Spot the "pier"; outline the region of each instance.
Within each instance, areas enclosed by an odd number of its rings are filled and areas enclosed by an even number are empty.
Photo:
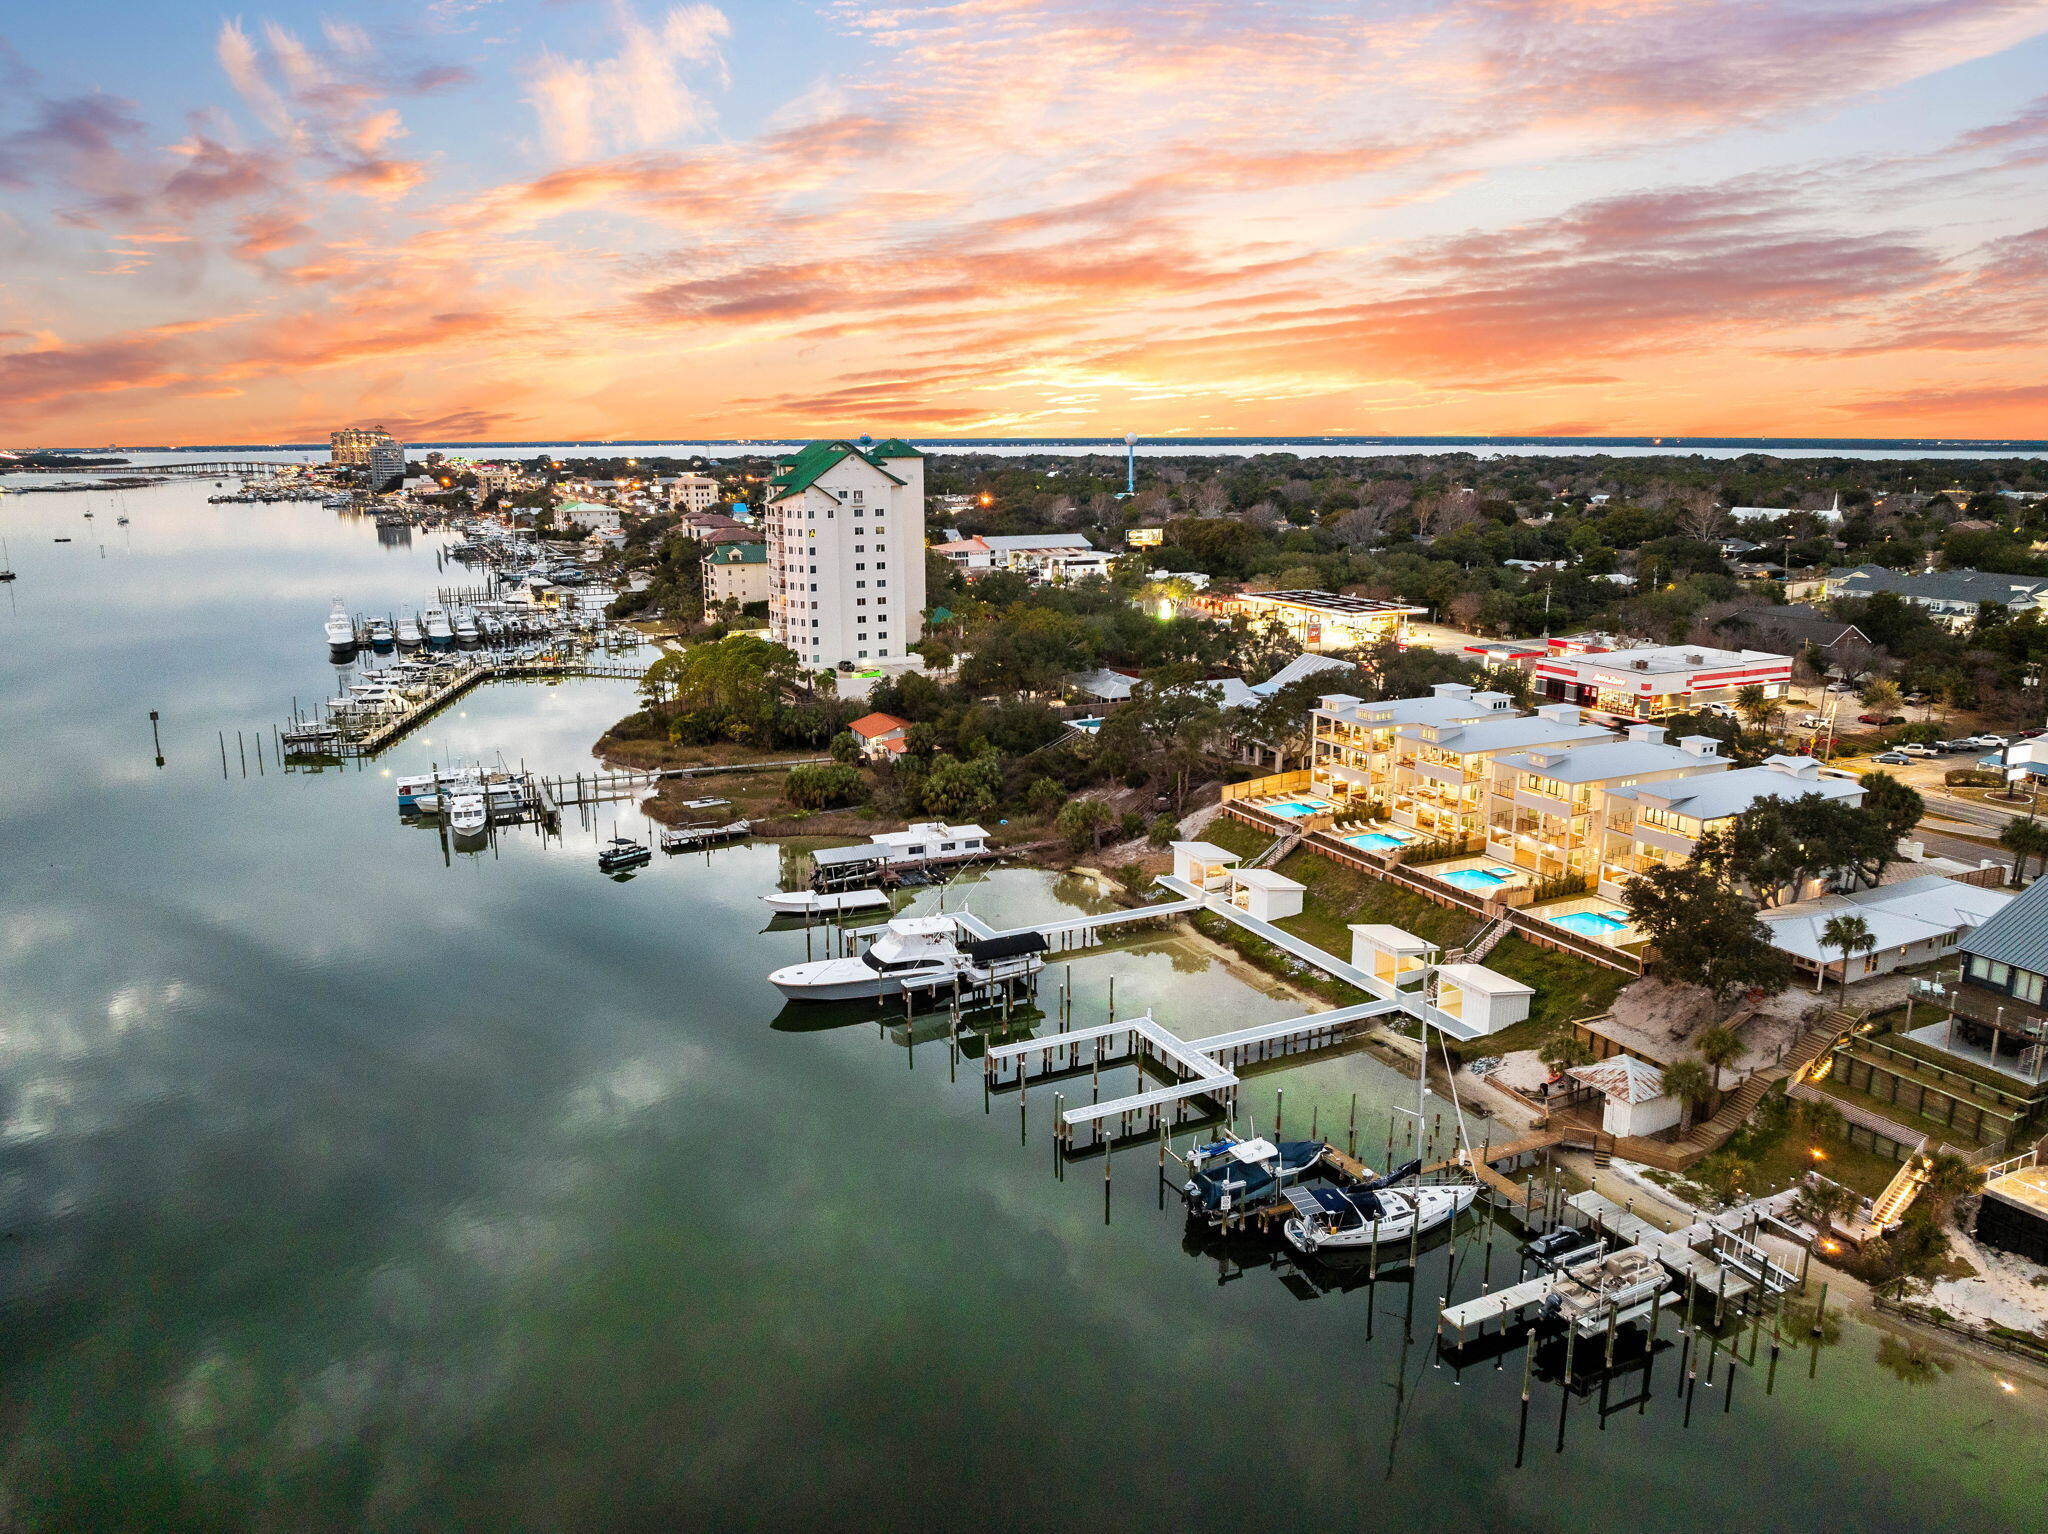
[[[1333,1045],[1357,1037],[1371,1021],[1401,1009],[1397,1000],[1374,1001],[1257,1025],[1197,1040],[1183,1040],[1149,1014],[989,1048],[983,1056],[984,1073],[991,1090],[1012,1086],[1026,1091],[1032,1078],[1057,1079],[1086,1072],[1097,1079],[1102,1065],[1136,1064],[1179,1075],[1177,1081],[1107,1101],[1074,1106],[1060,1111],[1055,1128],[1062,1150],[1073,1150],[1078,1129],[1100,1139],[1103,1125],[1117,1123],[1109,1138],[1171,1130],[1182,1122],[1184,1107],[1196,1098],[1210,1097],[1227,1116],[1236,1112],[1239,1068],[1250,1062]]]

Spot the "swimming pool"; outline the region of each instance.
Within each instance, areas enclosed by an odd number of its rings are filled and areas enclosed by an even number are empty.
[[[1571,912],[1547,918],[1552,923],[1580,935],[1601,939],[1609,938],[1626,929],[1629,924],[1626,912],[1616,910],[1607,912],[1593,911]]]
[[[1261,806],[1266,813],[1287,818],[1296,818],[1312,815],[1331,808],[1329,801],[1317,801],[1299,800]]]
[[[1435,875],[1443,881],[1465,890],[1486,894],[1495,893],[1509,883],[1512,877],[1511,872],[1505,869],[1497,871],[1483,868],[1462,868]]]
[[[1344,836],[1342,840],[1347,843],[1371,850],[1386,850],[1405,846],[1412,838],[1377,831]]]

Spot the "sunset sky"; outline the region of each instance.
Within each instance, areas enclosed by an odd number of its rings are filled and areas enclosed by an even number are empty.
[[[695,436],[1384,433],[2048,437],[2048,0],[1394,0],[1359,4],[974,0],[959,4],[462,0],[222,10],[181,0],[10,5],[0,29],[0,445],[314,440],[336,424],[383,423],[411,439]]]

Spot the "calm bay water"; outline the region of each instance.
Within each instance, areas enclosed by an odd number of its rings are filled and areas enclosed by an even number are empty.
[[[1409,1281],[1276,1272],[1247,1244],[1231,1260],[1159,1206],[1148,1152],[1118,1156],[1106,1211],[1099,1161],[1051,1176],[1040,1092],[1022,1137],[1014,1097],[986,1109],[974,1069],[951,1080],[943,1041],[908,1050],[862,1012],[783,1011],[763,975],[804,952],[802,931],[761,931],[782,855],[771,843],[670,860],[621,883],[596,873],[590,843],[613,816],[547,843],[520,831],[471,856],[398,822],[387,774],[483,756],[574,772],[631,689],[597,682],[483,688],[366,771],[242,772],[233,740],[333,686],[319,629],[331,596],[369,612],[422,604],[439,581],[432,538],[387,548],[370,525],[311,505],[208,507],[202,485],[109,494],[0,496],[0,525],[21,578],[0,599],[0,1526],[28,1529],[584,1530],[799,1526],[1038,1527],[1077,1519],[1146,1529],[1321,1522],[1544,1530],[1590,1522],[1674,1530],[1818,1525],[1972,1530],[2036,1522],[2048,1479],[2048,1400],[1966,1359],[1915,1384],[1879,1361],[1884,1336],[1851,1319],[1818,1358],[1789,1353],[1768,1396],[1761,1367],[1680,1403],[1674,1353],[1658,1359],[1643,1412],[1571,1403],[1558,1452],[1559,1389],[1538,1380],[1524,1467],[1515,1469],[1521,1365],[1436,1368],[1424,1319],[1444,1287],[1477,1288],[1479,1252],[1426,1254],[1404,1343]],[[1073,963],[1077,1019],[1147,1006],[1182,1031],[1210,1032],[1300,1009],[1184,940],[1157,938]],[[1370,1140],[1405,1084],[1366,1053],[1262,1077],[1248,1103],[1286,1087],[1289,1129],[1337,1121],[1356,1092]],[[1087,891],[1013,869],[966,892],[992,921],[1030,920],[1090,903]],[[153,764],[148,710],[161,710],[165,766]]]

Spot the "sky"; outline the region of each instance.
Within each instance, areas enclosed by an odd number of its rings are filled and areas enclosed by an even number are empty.
[[[2048,0],[1170,0],[964,0],[954,4],[453,0],[223,10],[182,0],[81,0],[0,11],[0,445],[319,441],[334,425],[383,424],[411,440],[840,436],[1435,434],[2044,437],[2048,422]]]

